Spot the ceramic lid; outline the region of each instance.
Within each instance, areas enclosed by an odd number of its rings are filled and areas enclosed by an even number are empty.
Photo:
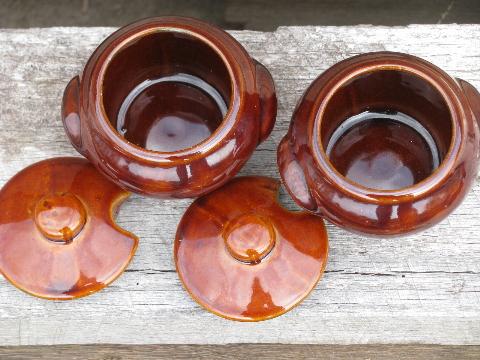
[[[117,278],[127,266],[136,250],[138,239],[115,224],[112,218],[118,207],[129,194],[105,178],[85,159],[70,157],[54,158],[36,163],[26,168],[13,177],[0,191],[0,272],[14,285],[25,292],[42,298],[63,300],[86,296],[103,288]]]
[[[328,247],[327,235],[323,220],[319,217],[305,212],[289,212],[277,202],[277,195],[280,184],[276,180],[264,177],[241,177],[233,180],[221,188],[194,201],[184,215],[177,230],[174,252],[178,274],[186,289],[197,302],[208,310],[220,316],[234,320],[247,321],[265,320],[285,313],[303,300],[314,288],[322,275],[327,261]]]

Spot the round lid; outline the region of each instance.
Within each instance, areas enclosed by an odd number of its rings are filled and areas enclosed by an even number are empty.
[[[54,158],[36,163],[26,168],[13,177],[0,191],[0,272],[14,285],[25,292],[42,298],[63,300],[76,298],[88,295],[101,289],[116,279],[125,269],[136,250],[138,239],[133,235],[121,229],[114,223],[112,216],[123,201],[129,194],[105,178],[85,159],[70,157]]]
[[[328,251],[327,233],[322,219],[309,213],[288,211],[276,201],[280,182],[266,177],[241,177],[233,180],[223,187],[194,201],[184,215],[177,230],[174,252],[178,274],[186,289],[197,302],[211,312],[229,319],[243,321],[259,321],[278,316],[288,311],[303,300],[315,287],[325,268]]]

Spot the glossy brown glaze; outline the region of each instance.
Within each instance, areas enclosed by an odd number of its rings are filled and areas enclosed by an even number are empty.
[[[16,175],[0,190],[0,201],[2,208],[0,215],[0,272],[14,285],[25,292],[42,298],[64,300],[85,296],[102,289],[117,278],[127,266],[135,252],[138,241],[135,236],[121,229],[114,223],[112,216],[128,194],[100,174],[87,160],[78,158],[53,158],[31,165]]]
[[[215,101],[199,88],[174,82],[161,82],[148,87],[135,97],[122,119],[122,124],[117,124],[117,128],[128,141],[149,150],[171,152],[194,146],[210,136],[216,129],[223,119],[223,115]]]
[[[453,79],[440,69],[424,60],[405,54],[385,52],[360,55],[338,63],[316,79],[304,94],[294,113],[289,131],[280,144],[278,150],[278,163],[282,178],[289,192],[299,205],[326,218],[337,225],[352,231],[383,236],[404,234],[424,229],[444,219],[463,199],[476,177],[479,159],[479,143],[480,95],[471,85],[461,80]],[[363,119],[370,113],[376,114],[373,118]]]
[[[363,121],[346,131],[333,145],[329,157],[332,164],[340,174],[365,187],[387,190],[394,190],[413,185],[429,176],[434,168],[432,157],[429,147],[423,138],[411,127],[386,118],[377,117],[371,120]]]
[[[186,289],[199,304],[215,314],[229,319],[243,321],[257,321],[264,320],[283,314],[301,302],[317,284],[325,268],[328,251],[328,241],[323,219],[305,212],[289,212],[277,202],[278,181],[263,177],[240,177],[233,180],[221,188],[194,201],[182,218],[177,230],[174,252],[177,271]]]
[[[108,178],[124,188],[138,193],[160,197],[196,197],[221,186],[238,172],[260,142],[270,135],[276,115],[276,97],[272,77],[264,66],[252,59],[238,42],[222,30],[198,20],[178,17],[164,17],[143,20],[124,27],[113,34],[99,46],[88,61],[80,78],[76,77],[68,84],[64,94],[62,114],[65,129],[74,147],[85,156]]]

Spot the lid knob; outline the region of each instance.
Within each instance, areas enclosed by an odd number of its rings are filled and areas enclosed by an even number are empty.
[[[70,243],[73,239],[82,229],[86,221],[86,211],[84,206],[80,200],[74,195],[70,193],[61,193],[59,194],[50,194],[45,196],[38,201],[35,207],[35,222],[37,227],[44,236],[50,240],[57,242]]]
[[[275,244],[275,232],[271,223],[267,220],[253,214],[247,214],[236,218],[228,224],[223,234],[227,250],[236,259],[243,262],[251,264],[259,264],[263,258],[270,253]]]

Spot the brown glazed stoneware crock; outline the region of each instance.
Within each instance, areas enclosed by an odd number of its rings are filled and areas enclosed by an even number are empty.
[[[278,164],[283,181],[292,198],[302,207],[320,215],[337,225],[351,231],[379,236],[400,235],[425,229],[444,219],[462,201],[476,177],[479,160],[479,146],[480,96],[473,86],[462,80],[452,78],[439,68],[419,58],[401,53],[379,52],[352,57],[333,66],[317,78],[306,91],[296,107],[288,133],[278,147]]]
[[[196,197],[221,186],[238,172],[260,142],[267,138],[273,127],[276,114],[276,98],[273,80],[267,69],[249,56],[245,49],[232,37],[221,29],[195,19],[176,17],[162,17],[143,20],[124,27],[109,36],[92,54],[81,75],[74,77],[66,87],[63,100],[62,114],[65,130],[75,148],[86,157],[109,179],[127,190],[147,195],[166,198]]]

